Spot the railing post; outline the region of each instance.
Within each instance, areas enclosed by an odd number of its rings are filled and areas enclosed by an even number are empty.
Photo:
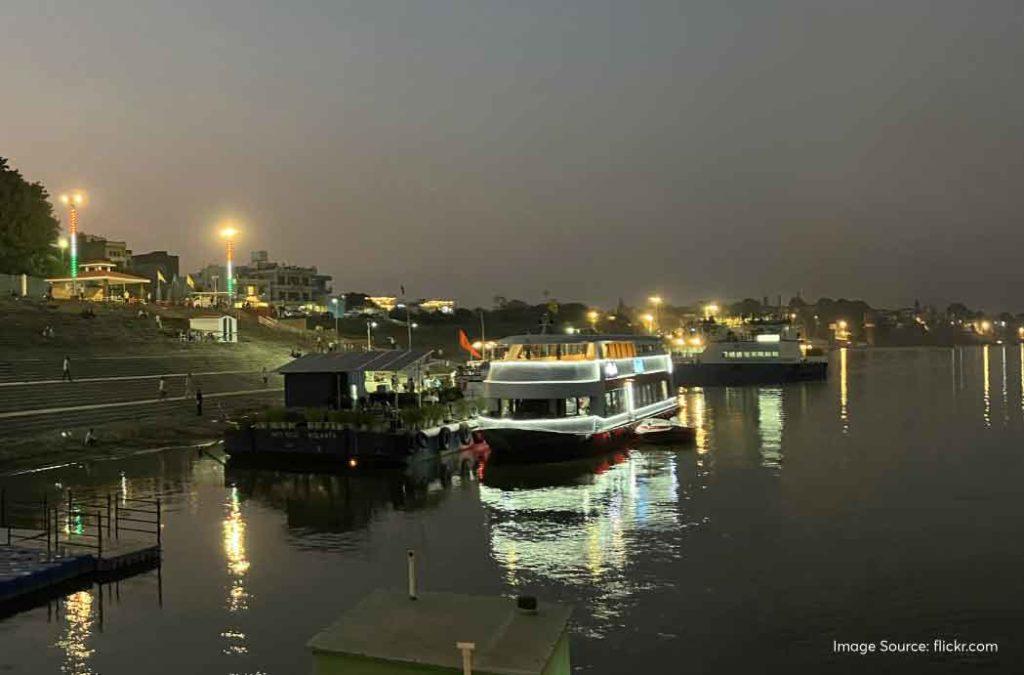
[[[59,508],[55,507],[53,511],[53,527],[54,549],[54,554],[59,556]]]
[[[107,532],[108,538],[110,538],[111,532],[111,496],[109,491],[106,496],[106,502]]]
[[[67,492],[67,525],[70,533],[73,524],[72,521],[72,512],[73,500],[72,491],[69,489]]]
[[[0,527],[6,526],[6,488],[0,488]]]
[[[115,500],[114,505],[114,536],[119,539],[119,505],[117,500]]]
[[[156,535],[158,548],[162,547],[162,525],[161,502],[159,496],[156,499]]]
[[[43,506],[43,518],[45,526],[46,535],[47,555],[48,560],[52,558],[51,539],[51,524],[48,509],[46,505],[46,498],[44,493]]]
[[[102,511],[96,511],[97,523],[96,522],[97,531],[97,558],[102,558],[103,546]]]

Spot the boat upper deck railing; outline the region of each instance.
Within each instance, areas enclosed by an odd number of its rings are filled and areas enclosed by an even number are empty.
[[[585,340],[578,336],[541,335],[543,336],[518,336],[501,340],[502,354],[496,361],[565,361],[574,362],[632,358],[667,353],[662,339],[652,336],[634,336],[588,335]]]
[[[495,384],[538,384],[543,383],[582,384],[662,372],[671,372],[671,356],[665,352],[629,358],[609,359],[600,359],[580,361],[540,360],[508,360],[492,362],[484,383]]]

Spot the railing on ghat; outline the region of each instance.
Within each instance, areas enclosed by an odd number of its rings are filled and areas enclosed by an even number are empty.
[[[9,498],[5,489],[0,489],[0,545],[45,548],[49,557],[74,548],[96,551],[97,557],[102,557],[104,546],[118,541],[124,532],[151,537],[158,548],[162,545],[163,511],[160,497],[128,497],[120,493],[92,494],[82,497],[69,490],[55,503],[45,495],[37,500],[16,500]]]

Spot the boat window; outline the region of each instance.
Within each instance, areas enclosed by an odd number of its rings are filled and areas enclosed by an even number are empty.
[[[639,408],[651,405],[668,399],[668,385],[666,380],[660,380],[634,385],[633,395],[634,397],[634,407]]]
[[[503,360],[563,360],[572,361],[594,359],[594,348],[593,343],[546,343],[542,344],[511,344]]]
[[[631,358],[636,357],[636,351],[635,344],[631,342],[607,342],[603,344],[604,358],[618,359]]]
[[[750,351],[723,351],[723,357],[729,359],[771,358],[779,358],[779,350],[752,350]]]
[[[635,345],[637,354],[648,354],[663,353],[663,349],[660,344],[652,342],[648,342]]]
[[[627,411],[626,394],[626,389],[613,389],[605,392],[604,396],[605,400],[605,416],[607,417]]]
[[[590,397],[572,397],[565,399],[565,416],[584,416],[590,414]]]
[[[490,399],[488,408],[491,416],[513,419],[549,419],[590,414],[590,397],[576,397],[565,399]]]
[[[567,343],[560,346],[560,360],[585,360],[593,358],[592,343]]]

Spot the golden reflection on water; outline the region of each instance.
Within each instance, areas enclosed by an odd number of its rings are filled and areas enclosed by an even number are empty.
[[[75,675],[89,675],[94,672],[90,666],[89,661],[95,650],[89,647],[88,642],[93,630],[94,620],[92,615],[93,597],[91,590],[83,590],[67,596],[64,601],[64,627],[56,645],[65,653],[60,672]]]
[[[1001,346],[1001,365],[1002,387],[1002,405],[1004,426],[1009,423],[1008,389],[1007,356],[1006,345]]]
[[[984,423],[987,428],[991,428],[991,408],[990,385],[990,369],[989,346],[984,344],[983,349],[983,419]]]
[[[223,522],[223,548],[227,563],[227,568],[230,578],[226,607],[230,613],[242,612],[248,609],[249,595],[245,586],[245,576],[251,566],[246,554],[245,535],[246,525],[241,509],[241,505],[237,488],[232,486],[229,494],[227,516]],[[247,652],[245,633],[237,629],[229,628],[219,633],[228,643],[224,650],[225,654],[243,654]]]
[[[840,350],[840,419],[843,434],[848,433],[849,429],[848,389],[847,361],[847,348],[843,346]]]
[[[685,425],[694,429],[695,433],[695,444],[697,453],[702,455],[708,452],[707,408],[703,388],[696,387],[694,388],[680,388],[677,398],[678,406],[678,419]]]

